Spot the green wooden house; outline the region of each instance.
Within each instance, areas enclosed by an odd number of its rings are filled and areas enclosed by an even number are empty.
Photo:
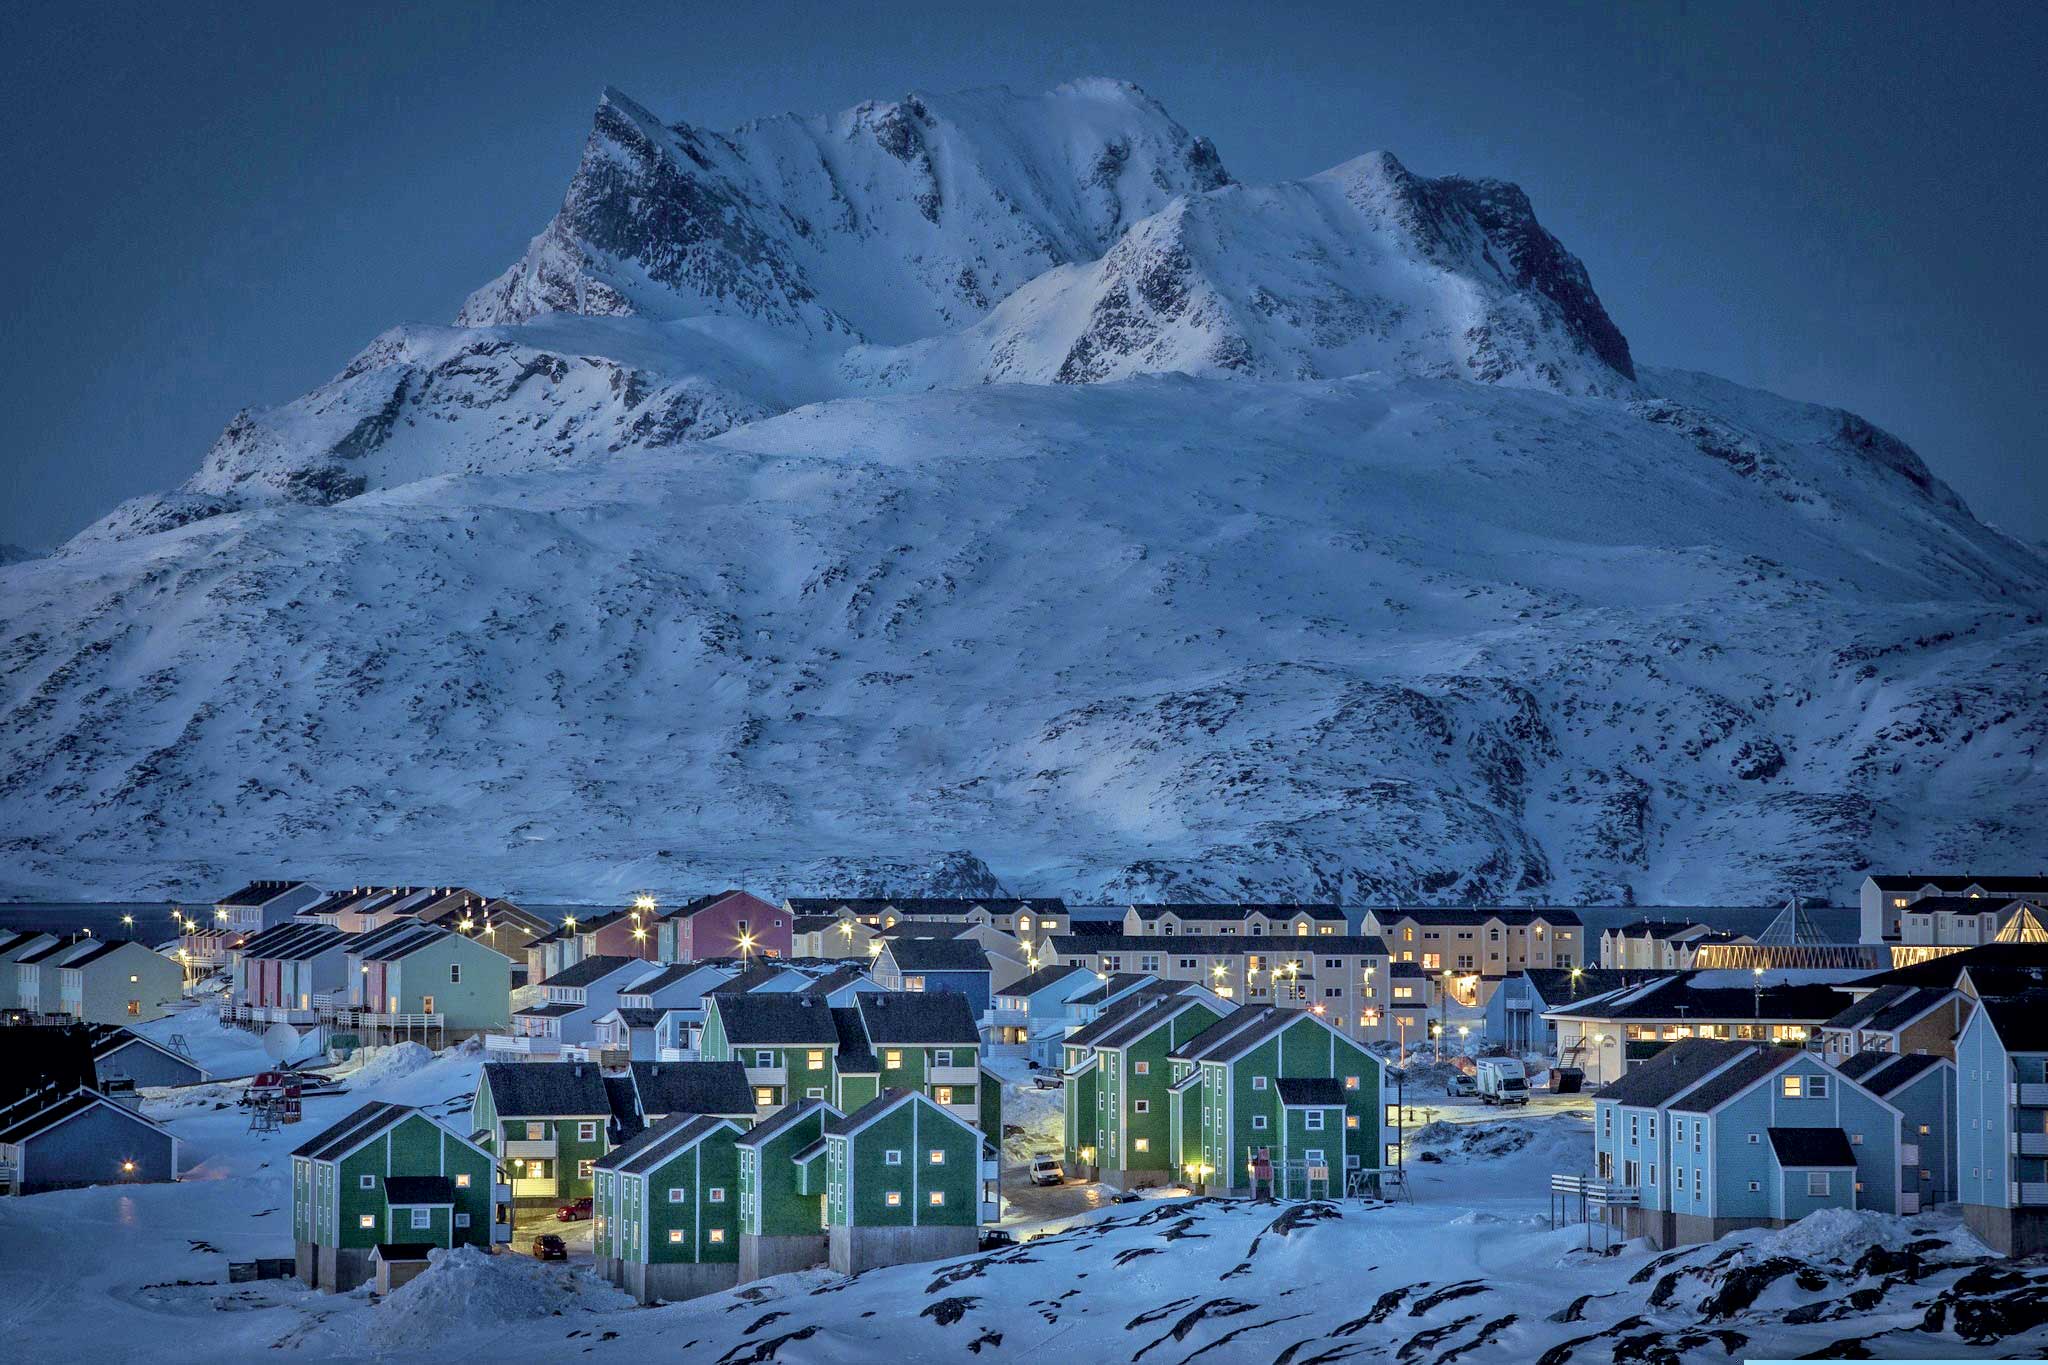
[[[982,1066],[980,1029],[965,997],[956,992],[861,992],[850,1006],[836,1008],[811,993],[714,994],[708,995],[701,1053],[705,1060],[736,1060],[744,1065],[759,1117],[766,1118],[787,1104],[820,1099],[845,1113],[860,1108],[888,1089],[916,1089],[988,1134],[1001,1132],[1000,1085]]]
[[[879,1266],[969,1254],[977,1250],[982,1219],[983,1139],[978,1127],[922,1090],[889,1090],[857,1111],[824,1120],[822,1137],[794,1157],[806,1190],[822,1171],[829,1264],[842,1274],[855,1274]]]
[[[702,1114],[667,1118],[595,1162],[593,1246],[598,1270],[644,1303],[692,1298],[732,1287],[739,1281],[739,1168],[736,1141],[745,1130],[731,1119]]]
[[[821,1099],[808,1099],[787,1106],[737,1139],[740,1199],[740,1277],[742,1282],[825,1264],[828,1254],[824,1216],[823,1139],[825,1123],[842,1118],[842,1112]],[[813,1145],[820,1152],[805,1168],[795,1158]]]
[[[1065,1157],[1069,1172],[1125,1189],[1171,1183],[1180,1178],[1173,1143],[1169,1054],[1213,1025],[1228,1009],[1216,995],[1190,983],[1160,983],[1117,1002],[1065,1039]]]
[[[446,1248],[464,1244],[484,1248],[509,1239],[509,1191],[495,1184],[492,1154],[408,1106],[377,1102],[365,1105],[292,1152],[293,1230],[297,1276],[310,1285],[332,1291],[349,1291],[373,1275],[373,1253],[381,1246],[420,1244]]]
[[[1171,1051],[1171,1143],[1181,1178],[1205,1194],[1272,1193],[1286,1198],[1376,1192],[1383,1163],[1379,1060],[1313,1010],[1247,1004]]]
[[[594,1164],[610,1150],[614,1107],[598,1065],[576,1062],[485,1063],[472,1107],[471,1126],[474,1139],[497,1159],[517,1202],[557,1202],[592,1194]]]

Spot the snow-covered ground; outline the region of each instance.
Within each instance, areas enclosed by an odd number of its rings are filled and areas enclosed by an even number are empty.
[[[1852,1341],[1878,1356],[2032,1354],[2047,1346],[2048,1270],[1975,1264],[1984,1253],[1948,1216],[1821,1215],[1797,1226],[1658,1257],[1633,1244],[1610,1256],[1587,1250],[1585,1228],[1548,1226],[1545,1191],[1551,1170],[1582,1168],[1589,1145],[1583,1114],[1468,1112],[1410,1137],[1412,1201],[1285,1204],[1166,1198],[1096,1210],[1008,1252],[876,1271],[851,1282],[816,1270],[683,1304],[641,1309],[584,1271],[511,1256],[452,1255],[388,1300],[318,1294],[289,1281],[227,1285],[227,1262],[289,1254],[289,1149],[366,1098],[421,1104],[440,1115],[465,1111],[481,1055],[403,1047],[373,1051],[342,1073],[350,1094],[307,1102],[306,1124],[274,1134],[252,1134],[227,1085],[149,1098],[149,1110],[186,1140],[195,1168],[177,1185],[89,1189],[0,1202],[0,1333],[55,1358],[220,1365],[257,1360],[557,1360],[787,1362],[986,1360],[1321,1361],[1383,1358],[1408,1363],[1649,1360],[1700,1361],[1799,1355]]]

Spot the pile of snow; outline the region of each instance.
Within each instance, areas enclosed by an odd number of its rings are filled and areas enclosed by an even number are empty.
[[[1023,1163],[1042,1153],[1060,1153],[1064,1140],[1064,1089],[1043,1090],[1027,1082],[1021,1085],[1006,1086],[1003,1098],[1004,1156],[1010,1162]]]
[[[434,1051],[417,1042],[405,1041],[387,1046],[365,1048],[356,1053],[362,1064],[344,1077],[351,1086],[365,1087],[405,1078],[422,1070],[437,1059]]]
[[[417,1353],[437,1342],[458,1342],[516,1320],[545,1318],[564,1314],[609,1312],[633,1306],[631,1298],[609,1284],[579,1270],[515,1255],[490,1255],[470,1247],[433,1251],[428,1269],[392,1293],[378,1309],[369,1334],[379,1348]]]
[[[1853,1264],[1874,1245],[1894,1250],[1929,1239],[1930,1221],[1872,1211],[1833,1208],[1816,1212],[1784,1228],[1737,1235],[1736,1241],[1747,1238],[1747,1254],[1754,1257],[1782,1256],[1809,1262]],[[1938,1235],[1946,1245],[1940,1249],[1942,1259],[1967,1259],[1994,1254],[1963,1227],[1941,1226]]]

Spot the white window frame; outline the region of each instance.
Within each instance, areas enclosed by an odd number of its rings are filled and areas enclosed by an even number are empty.
[[[902,1151],[898,1149],[884,1149],[884,1166],[902,1166]]]
[[[1268,1089],[1268,1078],[1263,1075],[1254,1075],[1252,1078],[1252,1087],[1254,1091],[1262,1091]]]
[[[430,1229],[432,1225],[432,1209],[421,1207],[415,1207],[410,1210],[410,1229],[415,1230],[421,1230]]]
[[[1309,1110],[1305,1115],[1305,1130],[1310,1131],[1324,1131],[1324,1113],[1320,1110]]]
[[[578,1123],[578,1142],[585,1142],[595,1141],[597,1136],[597,1123],[593,1120],[583,1120]]]
[[[1827,1171],[1808,1171],[1807,1176],[1807,1188],[1806,1193],[1808,1197],[1828,1197],[1832,1195],[1831,1182],[1831,1173]]]
[[[928,1153],[928,1162],[932,1165],[945,1165],[946,1155],[944,1149],[931,1149]]]
[[[1252,1125],[1253,1129],[1262,1131],[1267,1128],[1267,1116],[1261,1114],[1252,1116]]]
[[[685,1202],[687,1190],[683,1187],[670,1187],[667,1192],[667,1201],[671,1204],[679,1204]]]

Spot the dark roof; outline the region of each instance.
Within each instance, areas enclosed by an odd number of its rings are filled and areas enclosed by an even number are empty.
[[[631,1028],[652,1028],[659,1024],[666,1011],[650,1007],[631,1007],[619,1006],[612,1011],[619,1019]]]
[[[1194,983],[1159,983],[1153,984],[1161,989],[1143,987],[1110,1003],[1092,1020],[1065,1037],[1064,1047],[1092,1046],[1116,1032],[1140,1013],[1148,1010],[1160,1000],[1174,997],[1182,992],[1163,989],[1174,986],[1190,986]]]
[[[670,911],[664,912],[658,917],[665,919],[687,919],[730,898],[748,893],[735,888],[698,896]]]
[[[2032,989],[2048,987],[2048,966],[2005,966],[1978,964],[1966,968],[1972,990],[1977,997],[2020,994]]]
[[[454,1200],[454,1182],[446,1175],[386,1175],[383,1183],[387,1203],[393,1205],[429,1205],[452,1204]]]
[[[1103,1004],[1119,998],[1133,988],[1154,979],[1143,974],[1118,972],[1110,975],[1097,987],[1074,998],[1070,1003],[1080,1006],[1091,1006]]]
[[[651,994],[686,979],[693,974],[707,970],[715,965],[704,962],[685,962],[671,965],[648,977],[633,982],[630,986],[622,989],[625,994]]]
[[[1865,1050],[1846,1057],[1836,1068],[1839,1073],[1861,1083],[1867,1075],[1898,1059],[1896,1054],[1871,1050]]]
[[[891,942],[884,950],[903,972],[989,972],[991,968],[986,951],[973,939],[928,937],[901,937]]]
[[[1048,938],[1054,952],[1064,955],[1115,953],[1127,955],[1134,953],[1237,955],[1251,952],[1279,957],[1291,956],[1387,954],[1383,938],[1373,935],[1184,935],[1128,936],[1116,943],[1081,940],[1063,933]]]
[[[1947,1059],[1931,1054],[1917,1054],[1863,1053],[1846,1060],[1840,1070],[1880,1098],[1885,1098],[1926,1073],[1942,1065]],[[1878,1058],[1878,1065],[1862,1068],[1858,1074],[1850,1071],[1849,1063],[1859,1061],[1864,1057]]]
[[[1966,967],[1970,969],[1975,980],[1983,967],[2014,969],[2048,969],[2048,943],[1990,943],[1865,977],[1854,983],[1857,989],[1894,985],[1954,987]]]
[[[43,948],[23,955],[16,959],[16,965],[31,965],[45,962],[59,955],[69,953],[85,940],[69,939],[62,939]]]
[[[350,954],[364,961],[391,961],[400,959],[424,947],[455,936],[448,930],[402,916],[384,925],[361,934],[349,947]]]
[[[829,930],[841,922],[841,917],[829,914],[804,914],[793,917],[792,932],[798,934],[817,932]]]
[[[1905,914],[1956,914],[1983,915],[1999,913],[2013,905],[2026,902],[2008,895],[1995,895],[1978,897],[1955,895],[1938,895],[1919,898],[1905,907]]]
[[[1557,1007],[1624,987],[1640,984],[1667,973],[1649,970],[1594,968],[1526,968],[1522,972],[1546,1006]]]
[[[1644,984],[1554,1007],[1553,1012],[1569,1012],[1568,1017],[1604,1019],[1763,1020],[1811,1021],[1817,1024],[1841,1012],[1849,997],[1834,986],[1822,984],[1769,985],[1759,991],[1748,987],[1700,987],[1692,984],[1697,973],[1688,972],[1648,979]]]
[[[1539,920],[1555,925],[1577,926],[1583,922],[1576,910],[1565,907],[1434,907],[1423,906],[1376,909],[1371,913],[1383,924],[1393,920],[1410,919],[1421,924],[1448,925],[1478,925],[1494,918],[1508,925],[1531,925]]]
[[[653,966],[642,959],[623,956],[597,955],[584,958],[543,981],[542,986],[585,987],[603,979],[619,969],[628,965]]]
[[[722,996],[754,993],[764,987],[772,985],[781,979],[787,968],[781,964],[763,963],[742,969],[736,976],[712,988],[710,993]]]
[[[1875,1013],[1863,1027],[1869,1030],[1891,1032],[1902,1029],[1950,1000],[1955,992],[1932,988],[1915,988],[1907,992],[1900,998]]]
[[[0,937],[0,957],[43,936],[38,930],[6,934]]]
[[[755,1107],[742,1062],[734,1061],[644,1062],[632,1062],[631,1072],[641,1115],[707,1114],[752,1117]]]
[[[1227,1061],[1284,1029],[1289,1024],[1307,1015],[1302,1011],[1269,1005],[1247,1004],[1239,1007],[1169,1053],[1173,1059],[1192,1061]]]
[[[1671,1103],[1670,1108],[1695,1113],[1706,1113],[1782,1069],[1805,1054],[1796,1049],[1768,1045],[1748,1044],[1749,1051],[1726,1070]]]
[[[870,1074],[879,1072],[879,1061],[871,1049],[858,1009],[849,1007],[833,1007],[830,1011],[838,1043],[835,1063],[839,1074]]]
[[[873,1119],[905,1103],[921,1100],[960,1126],[972,1129],[973,1125],[966,1120],[914,1090],[892,1088],[884,1091],[875,1099],[857,1109],[836,1118],[828,1117],[824,1125],[824,1133],[829,1135],[850,1133]]]
[[[878,897],[852,898],[807,897],[786,899],[785,903],[793,913],[809,915],[834,915],[843,908],[857,915],[876,914],[893,909],[900,915],[931,915],[948,917],[964,915],[979,907],[994,915],[1021,913],[1066,914],[1065,902],[1057,898],[1008,899],[1004,898],[924,898]]]
[[[214,903],[218,906],[259,906],[296,887],[306,884],[300,881],[280,879],[262,879],[251,882]]]
[[[1334,1077],[1278,1077],[1274,1083],[1283,1107],[1316,1107],[1341,1106],[1344,1102],[1342,1084]]]
[[[370,1102],[360,1106],[338,1122],[303,1143],[290,1154],[295,1157],[305,1157],[315,1160],[329,1160],[353,1147],[360,1140],[410,1112],[405,1106],[381,1102]]]
[[[733,1126],[729,1119],[703,1114],[683,1115],[677,1114],[648,1129],[595,1162],[594,1167],[629,1174],[646,1174],[713,1133]]]
[[[573,1117],[604,1117],[611,1113],[600,1068],[594,1063],[562,1062],[485,1063],[482,1076],[490,1087],[496,1112],[502,1117],[556,1116]]]
[[[1847,1135],[1841,1128],[1785,1128],[1772,1126],[1767,1129],[1769,1140],[1780,1168],[1853,1168],[1856,1164],[1854,1152]]]
[[[802,988],[802,993],[817,995],[828,995],[867,979],[870,975],[862,965],[850,964],[824,973]]]
[[[1873,875],[1869,879],[1880,889],[1890,891],[1914,891],[1930,885],[1943,892],[1959,892],[1977,884],[1994,893],[2019,895],[2048,892],[2048,876],[1985,876],[1962,874],[1919,875],[1913,874]]]
[[[1134,904],[1127,907],[1142,920],[1156,920],[1170,913],[1180,918],[1221,919],[1246,919],[1255,914],[1268,919],[1292,919],[1304,917],[1319,921],[1349,922],[1344,907],[1328,904],[1288,903],[1166,903]]]
[[[832,1044],[838,1041],[828,1004],[820,997],[799,992],[780,992],[745,994],[728,994],[721,991],[710,997],[722,1021],[727,1042],[736,1045]]]
[[[1702,1039],[1688,1039],[1675,1042],[1638,1064],[1599,1092],[1598,1099],[1634,1107],[1659,1107],[1688,1092],[1717,1069],[1749,1053],[1754,1045],[1740,1042]]]
[[[2048,990],[2036,989],[2014,995],[1983,998],[1978,1004],[2008,1053],[2048,1053]]]
[[[1135,937],[1126,934],[1120,920],[1071,919],[1064,933],[1065,937],[1102,939]]]
[[[521,1008],[513,1013],[513,1017],[556,1018],[579,1012],[589,1007],[571,1002],[551,1002]]]
[[[350,948],[356,936],[324,923],[303,923],[287,921],[252,937],[241,946],[245,957],[256,959],[302,961],[328,952]]]
[[[137,941],[125,939],[98,940],[96,945],[64,961],[62,966],[67,969],[80,968],[107,956]]]
[[[997,995],[1009,997],[1027,997],[1041,990],[1058,983],[1078,973],[1093,978],[1093,973],[1086,968],[1076,965],[1053,964],[1039,969],[997,991]]]
[[[855,1005],[871,1045],[904,1044],[979,1044],[978,1024],[965,995],[951,991],[927,992],[871,992],[858,995]]]
[[[1900,985],[1881,987],[1854,1001],[1823,1022],[1822,1028],[1842,1030],[1859,1028],[1881,1012],[1914,995],[1918,988]]]
[[[840,1111],[821,1099],[810,1099],[786,1105],[769,1118],[755,1125],[736,1140],[736,1145],[747,1147],[759,1147],[793,1127],[813,1113],[822,1110],[827,1120],[839,1116]]]
[[[1618,935],[1640,937],[1668,938],[1692,929],[1706,929],[1705,925],[1689,920],[1639,919],[1607,931]]]

